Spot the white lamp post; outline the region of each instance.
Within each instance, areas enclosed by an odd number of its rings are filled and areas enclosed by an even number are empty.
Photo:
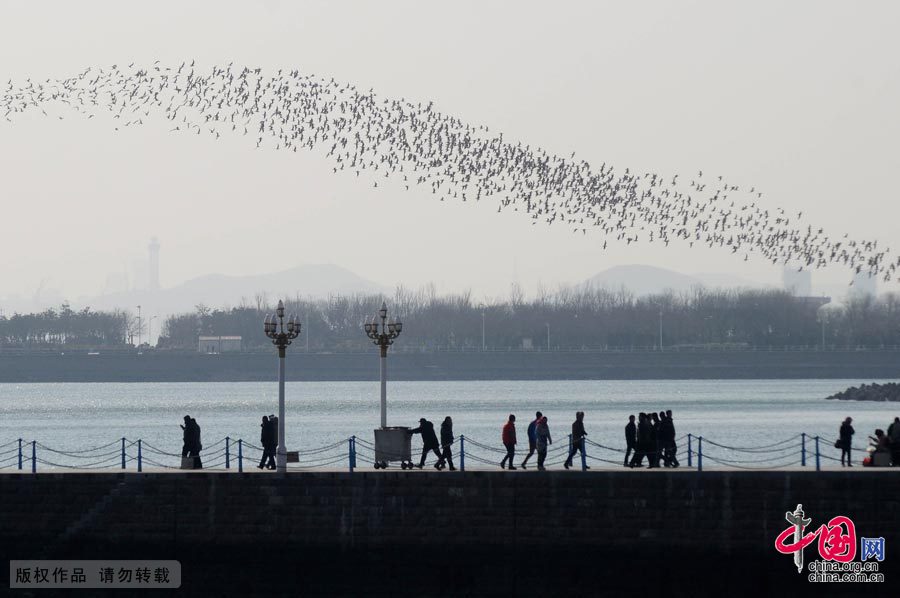
[[[285,444],[285,364],[286,348],[292,341],[298,337],[301,331],[301,324],[294,315],[291,315],[286,325],[284,321],[284,305],[280,299],[275,315],[267,315],[264,324],[264,332],[278,348],[279,361],[278,378],[279,405],[278,438],[278,445],[276,455],[276,467],[278,472],[286,472],[287,466],[287,457]]]
[[[372,321],[364,324],[364,329],[367,335],[374,343],[380,347],[380,377],[381,427],[386,429],[386,365],[387,349],[399,335],[402,330],[402,323],[393,319],[387,320],[387,309],[384,301],[377,315],[373,317]],[[381,333],[377,319],[380,315],[381,322]]]

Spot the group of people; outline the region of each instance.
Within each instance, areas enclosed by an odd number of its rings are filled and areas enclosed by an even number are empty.
[[[862,464],[879,465],[881,461],[885,462],[889,460],[891,466],[900,467],[900,417],[895,417],[893,421],[888,427],[887,432],[880,428],[876,429],[873,436],[869,436],[871,452],[871,459]],[[841,449],[841,466],[852,467],[851,455],[852,445],[852,438],[855,433],[852,424],[852,417],[847,417],[842,423],[839,430],[839,438],[834,447]]]
[[[552,441],[548,424],[548,419],[538,410],[535,414],[535,419],[530,422],[527,428],[527,434],[529,446],[528,452],[520,465],[521,469],[527,469],[526,465],[529,459],[537,452],[537,469],[543,471],[548,448]],[[515,470],[514,461],[517,440],[515,426],[516,418],[514,414],[510,414],[506,423],[502,429],[501,440],[507,452],[505,456],[500,463],[500,467]]]
[[[626,452],[623,465],[631,468],[643,466],[643,460],[646,456],[648,462],[648,468],[659,468],[661,460],[665,467],[676,467],[680,465],[676,455],[677,451],[675,428],[671,409],[664,412],[639,413],[636,425],[634,415],[629,415],[629,422],[625,427]]]
[[[454,441],[451,416],[447,416],[441,424],[440,433],[440,444],[434,429],[434,424],[423,417],[419,421],[419,427],[407,431],[411,435],[418,434],[422,436],[423,447],[420,461],[416,467],[422,470],[429,452],[434,452],[438,459],[435,465],[436,469],[441,470],[449,466],[450,471],[456,470],[453,464],[451,447]]]
[[[276,469],[275,455],[278,442],[278,418],[274,415],[262,416],[260,443],[263,448],[263,453],[260,462],[257,467],[261,469],[265,468],[271,470]]]
[[[183,441],[182,458],[191,457],[194,461],[194,468],[203,468],[199,454],[202,449],[201,436],[201,430],[195,419],[188,415],[184,415],[184,424],[179,425],[183,431]]]

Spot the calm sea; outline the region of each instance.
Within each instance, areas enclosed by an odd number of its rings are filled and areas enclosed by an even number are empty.
[[[840,454],[833,446],[841,422],[846,415],[854,418],[856,446],[864,446],[876,427],[885,428],[900,412],[900,404],[826,401],[824,396],[870,380],[708,380],[700,381],[502,381],[390,382],[388,390],[388,424],[413,426],[424,416],[439,426],[445,415],[454,418],[454,434],[498,448],[501,427],[510,412],[518,416],[520,440],[525,438],[525,428],[537,409],[547,415],[556,448],[564,446],[576,410],[583,410],[590,440],[615,448],[623,448],[623,428],[630,413],[673,409],[678,437],[688,433],[704,437],[705,468],[717,467],[716,458],[752,467],[799,461],[799,438],[757,453],[739,453],[715,447],[707,441],[738,447],[761,447],[797,437],[801,432],[821,436],[821,452],[834,458]],[[274,383],[130,383],[0,384],[0,468],[16,464],[13,453],[18,437],[68,454],[128,439],[129,460],[137,451],[130,443],[140,438],[149,448],[144,459],[171,466],[177,465],[178,458],[153,453],[153,449],[180,453],[182,416],[190,413],[202,427],[203,443],[211,465],[222,461],[223,444],[214,444],[227,436],[259,445],[260,416],[277,412],[277,387]],[[309,450],[344,441],[353,434],[370,443],[379,420],[378,382],[298,382],[287,384],[286,435],[289,449]],[[39,470],[52,469],[52,463],[118,467],[117,444],[107,448],[69,456],[38,447]],[[346,443],[305,459],[305,463],[342,467],[346,462]],[[467,468],[479,467],[478,456],[492,463],[503,456],[469,445]],[[590,447],[589,454],[619,463],[620,454]],[[825,459],[822,466],[833,467],[839,464]],[[248,447],[248,459],[258,454]],[[365,458],[365,446],[360,444],[360,454]]]

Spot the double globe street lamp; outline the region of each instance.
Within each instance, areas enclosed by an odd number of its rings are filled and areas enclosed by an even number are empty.
[[[287,472],[287,455],[285,445],[285,359],[287,346],[301,334],[301,324],[294,314],[290,316],[285,325],[284,318],[284,305],[280,299],[275,314],[266,316],[264,324],[264,331],[266,335],[278,349],[279,360],[278,379],[279,404],[278,425],[278,445],[276,455],[276,468],[278,472]]]
[[[380,347],[380,352],[381,410],[381,428],[387,428],[386,413],[386,360],[388,348],[400,334],[402,330],[402,322],[387,319],[387,308],[384,301],[381,308],[371,321],[364,324],[364,329],[368,337],[373,340],[374,344]],[[381,320],[380,330],[378,320],[379,315]]]

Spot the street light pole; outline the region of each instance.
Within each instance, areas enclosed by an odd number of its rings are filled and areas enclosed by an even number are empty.
[[[292,341],[298,337],[301,331],[301,324],[294,315],[290,316],[286,326],[284,322],[284,305],[280,299],[275,315],[267,315],[264,324],[264,331],[266,335],[278,349],[279,360],[278,375],[279,408],[278,435],[278,446],[276,454],[276,468],[278,472],[286,472],[287,459],[285,437],[285,366],[286,348]]]
[[[662,351],[663,349],[663,319],[662,321],[663,313],[661,309],[659,312],[659,350]]]
[[[402,324],[399,320],[395,322],[392,318],[388,321],[386,305],[384,301],[379,311],[371,321],[364,324],[364,329],[367,335],[380,349],[380,390],[381,428],[387,428],[386,411],[386,383],[387,371],[386,367],[387,349],[402,332]],[[379,332],[378,316],[381,320],[381,332]]]

